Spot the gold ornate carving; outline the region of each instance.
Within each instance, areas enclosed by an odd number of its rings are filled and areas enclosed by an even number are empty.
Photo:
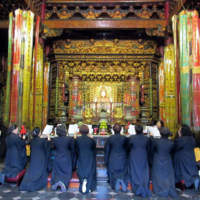
[[[54,52],[56,54],[86,54],[101,54],[99,55],[106,54],[126,54],[124,55],[131,54],[154,54],[156,50],[156,43],[152,41],[135,40],[82,40],[73,40],[69,41],[69,40],[65,41],[61,40],[62,41],[56,41],[53,46]]]
[[[68,11],[67,7],[68,6],[64,4],[63,6],[62,4],[62,10],[61,8],[60,12],[57,13],[58,17],[61,19],[67,19],[71,17],[72,17],[73,13]]]
[[[45,25],[44,30],[42,36],[44,38],[51,37],[55,37],[59,36],[63,33],[63,29],[50,29],[46,26]]]
[[[94,9],[93,5],[90,5],[89,8],[88,12],[84,12],[83,15],[86,19],[95,19],[97,16],[97,14]]]
[[[146,61],[141,62],[137,62],[133,60],[131,61],[124,61],[126,60],[120,61],[113,60],[111,61],[101,61],[97,59],[94,61],[87,60],[81,61],[70,60],[66,61],[59,61],[58,63],[59,67],[68,72],[68,76],[72,77],[76,76],[81,77],[82,81],[93,81],[108,82],[106,81],[113,82],[118,82],[125,81],[129,78],[128,77],[132,76],[140,78],[140,76],[139,72],[147,65]]]
[[[152,16],[152,12],[149,8],[148,10],[148,6],[149,5],[145,4],[143,6],[142,4],[142,9],[136,12],[136,14],[137,16],[142,18],[144,19],[148,19]]]
[[[115,2],[111,4],[110,3],[102,4],[95,3],[84,4],[84,2],[79,2],[78,7],[76,3],[70,2],[66,2],[61,4],[54,2],[56,3],[47,3],[46,10],[46,19],[50,19],[54,18],[61,19],[75,19],[73,18],[91,19],[95,20],[96,19],[124,19],[128,18],[149,19],[164,19],[165,17],[164,7],[164,3],[154,4],[156,3],[131,3],[125,2],[122,4],[116,1],[117,2]]]
[[[166,28],[158,25],[158,28],[156,29],[146,29],[146,34],[149,36],[161,36],[159,37],[163,36],[161,37],[165,36],[165,34]]]

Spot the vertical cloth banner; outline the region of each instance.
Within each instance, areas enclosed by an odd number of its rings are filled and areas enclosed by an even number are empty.
[[[190,91],[190,75],[189,56],[189,39],[190,35],[189,34],[191,26],[190,24],[190,20],[189,16],[186,11],[182,11],[179,15],[179,39],[180,59],[180,91],[181,103],[181,107],[182,123],[186,124],[190,126],[191,125],[191,121],[190,114],[191,116],[190,105],[190,96],[191,98]]]
[[[48,99],[48,81],[49,65],[45,70],[45,92],[44,90],[44,69],[43,62],[44,58],[42,45],[40,45],[39,40],[39,35],[40,17],[37,17],[36,25],[35,40],[35,45],[34,60],[33,57],[33,36],[34,18],[34,14],[30,11],[25,11],[18,9],[13,13],[10,13],[9,18],[9,32],[8,55],[8,63],[7,86],[6,91],[5,114],[4,121],[8,126],[9,122],[13,123],[17,123],[19,125],[25,124],[31,129],[35,124],[41,128],[43,127],[43,122],[47,121]],[[43,97],[44,91],[45,93],[44,99],[46,104],[46,106],[43,113]],[[45,111],[45,119],[43,119],[43,114]]]
[[[12,55],[13,37],[13,14],[12,11],[9,15],[9,21],[8,38],[8,65],[7,72],[6,89],[5,103],[3,119],[5,125],[7,126],[9,125],[9,121],[10,117],[9,118],[10,110],[10,100],[11,84],[11,80],[12,62]]]
[[[193,123],[193,127],[195,131],[200,131],[200,89],[200,56],[199,39],[200,41],[199,34],[199,16],[197,11],[196,10],[192,12],[192,34],[193,32],[192,39],[192,52],[193,60],[192,79],[192,87],[193,85],[192,92],[193,100],[192,109],[193,117],[192,115]]]
[[[30,91],[29,96],[30,94],[29,101],[29,121],[28,119],[30,129],[33,129],[34,126],[33,121],[33,105],[34,89],[34,68],[33,68],[35,64],[35,49],[33,49],[33,54],[32,65],[31,76]]]
[[[44,126],[42,126],[43,118],[43,48],[41,44],[38,44],[37,55],[36,73],[36,76],[34,78],[36,82],[35,87],[35,113],[34,126],[37,126],[41,128]]]
[[[9,13],[9,31],[8,54],[8,71],[7,76],[6,97],[4,118],[4,122],[7,126],[11,122],[20,125],[23,123],[27,123],[29,119],[28,116],[29,98],[30,88],[31,70],[32,54],[33,32],[34,19],[34,15],[31,11],[27,11],[18,9],[13,13]],[[23,110],[26,110],[26,114],[24,114]]]
[[[19,76],[21,53],[21,41],[22,17],[22,11],[19,9],[15,11],[15,24],[14,37],[13,46],[14,44],[13,53],[13,60],[12,79],[12,86],[11,90],[10,111],[10,122],[13,123],[18,123],[18,99],[19,93],[18,95],[19,81]]]
[[[36,21],[35,36],[35,44],[34,53],[33,72],[32,76],[33,82],[33,89],[32,87],[33,91],[32,98],[33,98],[32,100],[33,106],[32,117],[31,121],[32,120],[31,126],[35,126],[35,122],[36,116],[35,118],[36,110],[36,83],[37,85],[36,81],[38,80],[36,80],[37,70],[36,72],[38,65],[37,67],[38,57],[37,59],[38,55],[39,47],[38,49],[39,42],[39,38],[40,22],[40,18],[38,15]]]
[[[47,124],[48,110],[48,98],[49,92],[48,94],[49,88],[49,74],[50,66],[50,62],[45,62],[44,69],[44,80],[43,95],[43,127]]]
[[[181,121],[181,111],[180,90],[180,77],[179,60],[179,55],[178,38],[178,16],[176,15],[175,14],[172,18],[172,24],[174,44],[174,49],[175,61],[176,77],[176,95],[177,101],[176,103],[178,115],[178,123],[182,122]]]
[[[32,63],[33,49],[33,36],[34,18],[34,14],[30,11],[23,11],[26,12],[26,19],[25,34],[25,38],[24,55],[24,60],[23,79],[23,90],[22,109],[22,121],[23,125],[25,122],[28,126],[29,122],[29,117],[30,99],[31,80]]]
[[[22,11],[22,20],[21,35],[21,47],[20,60],[19,77],[19,81],[18,86],[19,84],[18,91],[18,114],[17,112],[18,120],[18,125],[21,126],[22,124],[22,107],[23,91],[23,79],[24,65],[25,51],[24,47],[25,47],[26,29],[26,21],[27,15],[26,11]]]
[[[159,115],[160,119],[164,121],[165,123],[165,84],[164,69],[164,64],[163,60],[162,60],[159,66],[159,70],[158,74],[160,75],[158,75],[159,81]]]
[[[164,55],[164,76],[165,92],[164,90],[165,96],[164,100],[165,104],[164,113],[166,126],[174,133],[177,131],[177,116],[176,97],[176,74],[175,61],[174,46],[171,44],[166,47],[165,46]]]

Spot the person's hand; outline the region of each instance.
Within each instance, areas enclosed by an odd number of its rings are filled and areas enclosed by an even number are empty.
[[[51,138],[49,134],[47,137],[48,142],[49,141],[51,141]]]
[[[26,136],[24,135],[22,135],[22,139],[25,140],[26,138]]]
[[[178,132],[178,136],[181,137],[181,128],[179,128]]]
[[[91,134],[88,135],[90,136],[88,137],[93,138],[93,135]]]

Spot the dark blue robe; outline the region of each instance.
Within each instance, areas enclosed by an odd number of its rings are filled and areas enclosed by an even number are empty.
[[[0,128],[1,128],[0,143],[0,159],[4,159],[4,158],[6,154],[6,135],[7,131],[6,126],[5,128],[2,124],[1,127]]]
[[[82,192],[82,184],[84,179],[87,179],[86,192],[87,193],[90,191],[88,190],[94,191],[96,188],[96,144],[95,140],[85,135],[78,137],[75,142],[77,155],[77,174],[79,178],[80,184],[79,191]]]
[[[128,140],[126,137],[119,134],[115,134],[117,135],[113,135],[108,138],[105,145],[105,163],[107,167],[110,185],[111,185],[112,189],[115,189],[115,187],[117,179],[122,179],[127,186],[128,182],[128,179],[127,181],[128,175]]]
[[[155,194],[161,197],[177,197],[177,195],[175,187],[175,181],[174,172],[171,153],[172,153],[174,146],[173,142],[169,140],[166,138],[162,138],[160,139],[152,139],[152,147],[153,157],[152,176],[153,190]]]
[[[31,152],[30,158],[30,162],[29,166],[27,170],[20,186],[20,190],[23,191],[30,191],[30,192],[39,190],[45,188],[47,184],[48,172],[48,167],[49,147],[50,146],[47,140],[47,139],[37,137],[32,140],[30,144]]]
[[[148,197],[152,194],[151,193],[149,189],[149,171],[148,154],[150,146],[149,138],[148,138],[142,134],[138,134],[140,135],[131,136],[129,139],[129,147],[130,151],[129,156],[129,171],[130,179],[132,187],[132,191],[137,195],[144,197]]]
[[[195,144],[195,139],[191,136],[182,136],[184,137],[177,138],[175,141],[175,148],[174,161],[175,177],[176,183],[180,182],[180,181],[184,180],[186,187],[190,187],[194,182],[194,180],[198,175],[198,171],[195,159],[194,150],[196,143]]]
[[[26,150],[25,146],[26,144],[24,140],[23,140],[17,135],[13,133],[12,133],[6,137],[6,144],[7,148],[5,162],[5,167],[2,172],[7,178],[13,178],[17,176],[25,167],[27,160],[26,154]]]
[[[62,137],[58,137],[53,139],[52,141],[55,148],[55,152],[54,153],[55,157],[53,161],[52,177],[51,184],[54,184],[60,181],[62,181],[65,185],[67,188],[70,180],[72,176],[73,163],[74,153],[74,140],[70,137],[64,136]]]

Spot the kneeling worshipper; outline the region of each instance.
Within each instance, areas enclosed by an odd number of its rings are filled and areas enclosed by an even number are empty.
[[[56,134],[59,136],[52,139],[52,144],[54,148],[55,152],[55,158],[53,161],[52,178],[51,182],[52,186],[52,190],[56,190],[59,186],[62,192],[66,192],[67,188],[68,188],[69,182],[72,176],[73,163],[74,155],[74,141],[72,137],[66,136],[66,130],[64,126],[61,125],[56,128]]]
[[[6,143],[7,129],[0,120],[0,160],[1,160],[3,161],[6,154]]]
[[[23,179],[19,189],[22,191],[27,191],[31,192],[35,191],[40,190],[46,187],[47,183],[48,173],[48,161],[49,157],[50,147],[48,140],[45,138],[41,138],[41,133],[40,128],[36,127],[33,131],[32,134],[33,138],[30,143],[31,154],[30,157],[30,163],[28,168]]]
[[[141,196],[145,198],[146,198],[152,195],[149,189],[149,170],[148,157],[148,153],[150,146],[150,141],[148,137],[144,136],[143,132],[143,128],[140,124],[135,126],[136,135],[130,137],[129,140],[129,151],[130,149],[129,158],[129,172],[132,189],[133,193],[138,196]]]
[[[171,154],[174,148],[174,144],[173,141],[169,140],[168,138],[171,134],[168,128],[164,127],[160,129],[161,139],[152,139],[152,149],[153,157],[152,176],[153,190],[155,194],[161,197],[163,197],[170,198],[168,197],[176,198],[177,196],[176,190],[175,187],[175,181],[174,172]]]
[[[105,163],[107,167],[108,172],[109,182],[112,188],[113,189],[118,192],[121,186],[122,190],[122,191],[127,192],[128,178],[128,140],[125,136],[121,135],[120,136],[121,127],[119,124],[115,124],[113,128],[115,135],[110,136],[107,140],[105,146]]]
[[[89,130],[88,126],[84,125],[82,125],[79,130],[81,134],[81,136],[76,138],[75,143],[75,147],[77,154],[77,174],[79,178],[80,185],[79,187],[79,191],[84,194],[85,194],[96,189],[96,144],[95,140],[87,136],[89,132]]]
[[[185,125],[182,125],[178,132],[178,136],[179,136],[175,141],[175,146],[174,163],[175,175],[176,183],[178,183],[183,182],[186,187],[190,187],[194,184],[196,190],[198,189],[199,183],[198,169],[196,164],[194,150],[196,143],[189,126]]]
[[[8,129],[6,139],[6,144],[7,148],[5,160],[5,166],[1,173],[0,174],[0,184],[3,184],[5,180],[5,178],[14,178],[25,168],[27,160],[26,153],[26,149],[25,144],[26,146],[25,140],[19,136],[18,129],[17,125],[13,125]]]

